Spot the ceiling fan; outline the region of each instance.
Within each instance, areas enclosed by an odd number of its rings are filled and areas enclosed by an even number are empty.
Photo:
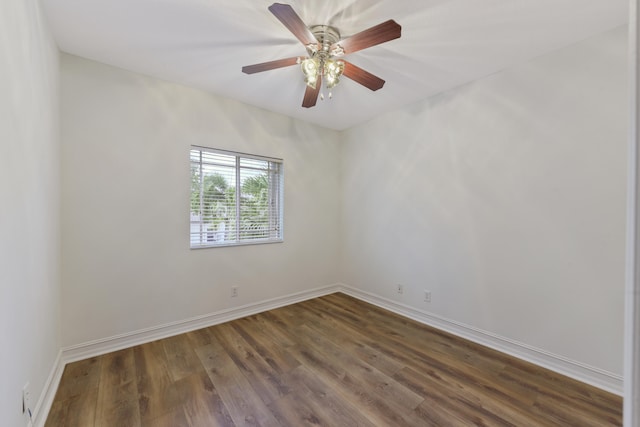
[[[302,106],[306,108],[315,106],[319,95],[323,98],[320,92],[323,81],[327,89],[332,89],[338,82],[342,75],[374,91],[383,87],[385,81],[378,77],[346,61],[337,58],[401,37],[401,26],[393,20],[389,20],[342,40],[339,31],[334,27],[326,25],[319,25],[307,26],[297,14],[290,5],[275,3],[268,8],[293,34],[305,46],[308,56],[304,57],[294,57],[246,66],[242,67],[242,73],[251,74],[299,64],[305,77],[306,89],[303,100]]]

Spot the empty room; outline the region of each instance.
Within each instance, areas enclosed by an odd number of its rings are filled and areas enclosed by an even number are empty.
[[[274,2],[270,0],[3,0],[0,4],[0,366],[0,425],[10,427],[105,426],[637,426],[638,346],[630,291],[637,281],[635,247],[635,116],[635,0],[346,0]]]

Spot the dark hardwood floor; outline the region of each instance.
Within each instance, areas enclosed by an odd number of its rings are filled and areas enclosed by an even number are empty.
[[[415,322],[342,294],[334,294],[268,312],[70,364],[66,368],[45,426],[117,427],[134,426],[350,426],[598,426],[621,425],[622,401],[619,397]]]

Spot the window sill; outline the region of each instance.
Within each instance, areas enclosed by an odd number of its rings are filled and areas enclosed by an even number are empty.
[[[194,250],[215,248],[228,247],[240,246],[257,245],[269,244],[278,243],[282,243],[285,241],[282,239],[274,240],[260,240],[237,242],[219,244],[215,244],[198,246],[191,246],[190,249]]]

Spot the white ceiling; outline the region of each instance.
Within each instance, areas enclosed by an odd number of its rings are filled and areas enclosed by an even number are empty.
[[[344,77],[333,91],[333,100],[318,101],[317,107],[306,109],[301,107],[305,87],[300,69],[296,66],[250,75],[241,73],[241,66],[306,54],[303,46],[267,9],[273,0],[43,0],[53,32],[61,50],[129,70],[184,84],[326,127],[341,130],[366,121],[380,114],[420,100],[627,23],[628,0],[279,0],[291,5],[306,24],[332,24],[346,37],[389,19],[395,19],[402,27],[402,38],[346,56],[349,61],[386,80],[386,85],[375,93]]]

